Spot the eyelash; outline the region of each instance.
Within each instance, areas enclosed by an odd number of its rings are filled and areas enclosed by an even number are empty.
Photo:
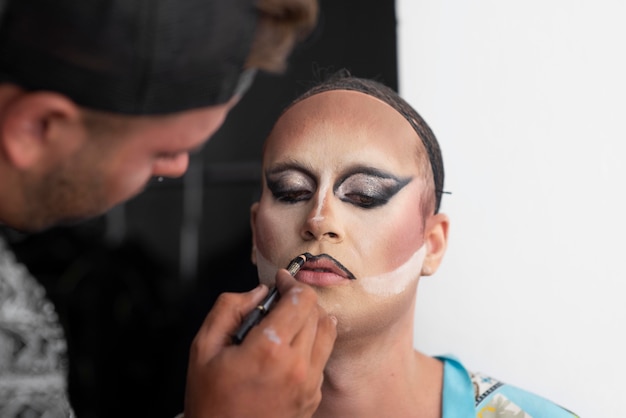
[[[348,193],[344,195],[351,200],[348,202],[365,209],[369,209],[384,205],[388,202],[388,199],[376,197],[364,194],[356,193]],[[341,199],[343,202],[349,199]]]
[[[274,198],[278,201],[290,204],[296,203],[302,201],[308,200],[312,194],[306,190],[286,190],[284,191],[272,191]]]
[[[344,202],[351,204],[364,209],[369,209],[384,205],[389,201],[389,199],[372,196],[360,193],[347,193],[340,199]],[[277,201],[289,204],[293,204],[310,199],[312,194],[312,193],[307,190],[288,190],[280,191],[276,190],[271,193]]]

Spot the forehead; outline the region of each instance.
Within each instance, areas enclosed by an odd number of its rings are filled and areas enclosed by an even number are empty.
[[[333,90],[317,94],[301,101],[292,106],[279,118],[265,144],[264,157],[265,164],[284,158],[296,158],[303,157],[314,160],[321,157],[326,162],[338,162],[353,158],[365,163],[371,161],[383,165],[417,168],[418,162],[418,154],[423,148],[417,134],[403,116],[390,106],[377,98],[360,92],[344,90]]]

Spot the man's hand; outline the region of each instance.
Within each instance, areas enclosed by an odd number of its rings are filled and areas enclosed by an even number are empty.
[[[231,341],[232,336],[244,318],[262,299],[267,293],[267,288],[262,286],[243,294],[225,293],[220,296],[198,332],[191,347],[185,400],[185,418],[231,417],[273,417],[310,417],[316,410],[321,400],[321,388],[324,367],[330,355],[336,336],[336,320],[328,316],[317,304],[317,296],[313,289],[296,281],[286,270],[278,270],[276,281],[281,297],[265,318],[251,330],[240,345],[233,345]]]

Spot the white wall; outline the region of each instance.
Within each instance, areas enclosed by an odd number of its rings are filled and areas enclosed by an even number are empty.
[[[428,354],[455,354],[470,367],[552,399],[586,418],[625,416],[622,398],[626,389],[625,340],[626,316],[626,163],[626,1],[536,0],[515,1],[475,0],[397,0],[401,94],[428,120],[442,146],[446,168],[446,189],[453,194],[444,197],[443,211],[451,217],[449,250],[437,275],[422,279],[418,296],[416,346]]]

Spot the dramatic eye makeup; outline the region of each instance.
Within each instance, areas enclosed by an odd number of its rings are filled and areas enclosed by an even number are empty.
[[[375,169],[367,167],[358,167],[351,170],[343,176],[340,180],[336,182],[334,189],[334,194],[343,201],[364,208],[374,208],[385,204],[398,192],[411,181],[412,177],[404,178],[399,178],[388,173]]]
[[[368,209],[384,205],[397,193],[412,180],[412,177],[399,178],[389,173],[369,167],[357,166],[344,173],[339,180],[335,182],[333,189],[335,195],[342,201],[358,207]],[[318,186],[313,175],[301,167],[293,167],[278,167],[266,172],[266,184],[275,199],[280,202],[289,203],[295,203],[308,200],[316,193]]]
[[[301,170],[291,168],[273,170],[266,173],[266,183],[269,190],[277,201],[288,203],[295,203],[301,201],[310,199],[316,190],[317,185],[312,176]]]

